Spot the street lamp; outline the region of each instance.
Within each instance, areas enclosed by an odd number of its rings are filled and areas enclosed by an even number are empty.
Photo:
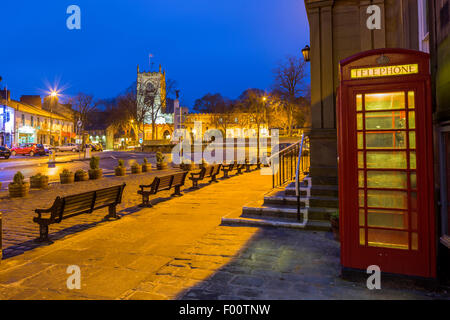
[[[302,52],[304,59],[305,62],[309,62],[310,60],[310,49],[309,45],[306,45],[302,50]]]
[[[50,144],[53,145],[52,129],[53,123],[52,113],[53,111],[53,105],[58,97],[58,91],[54,89],[53,88],[50,92],[50,105],[49,103],[50,111],[50,127],[49,131],[50,135]],[[60,129],[60,133],[61,135],[61,131]]]

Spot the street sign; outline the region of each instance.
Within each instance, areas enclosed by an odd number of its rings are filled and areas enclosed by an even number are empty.
[[[78,120],[77,125],[80,129],[82,126],[82,121],[80,120]]]
[[[140,145],[141,144],[143,143],[143,139],[141,137],[139,140]]]

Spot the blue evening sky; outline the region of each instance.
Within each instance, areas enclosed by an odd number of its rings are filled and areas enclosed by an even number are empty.
[[[221,93],[228,98],[236,98],[244,89],[253,88],[270,89],[273,79],[272,71],[278,62],[288,55],[300,55],[302,47],[309,43],[309,29],[303,0],[73,0],[69,1],[61,0],[2,0],[0,11],[0,75],[4,80],[0,86],[7,85],[16,100],[23,94],[44,94],[48,87],[58,83],[63,88],[66,97],[81,92],[92,94],[97,98],[113,97],[122,92],[135,81],[137,64],[143,69],[149,70],[149,54],[153,53],[154,70],[162,63],[168,78],[176,80],[180,90],[183,104],[192,107],[194,101],[207,93]],[[66,9],[71,3],[81,7],[81,30],[70,31],[66,27]]]

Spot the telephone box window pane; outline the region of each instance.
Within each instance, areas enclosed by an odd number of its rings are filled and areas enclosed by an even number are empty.
[[[380,110],[405,109],[405,96],[404,92],[396,92],[392,93],[367,94],[365,94],[365,110],[367,111]]]
[[[362,94],[358,94],[356,97],[357,112],[358,111],[362,111]]]
[[[401,249],[408,250],[408,232],[400,231],[389,230],[385,230],[369,229],[368,232],[368,245],[372,247],[381,247],[388,248]]]
[[[407,169],[407,156],[406,152],[380,152],[370,151],[366,153],[367,161],[367,168],[372,169],[380,169],[378,168],[387,169]],[[360,168],[364,168],[361,165]]]
[[[375,133],[366,133],[366,147],[369,149],[406,149],[406,132],[379,132]]]
[[[416,147],[416,136],[415,132],[409,132],[409,139],[410,147],[411,149],[415,149]]]
[[[417,178],[416,173],[412,173],[410,174],[410,178],[411,188],[413,189],[417,189]]]
[[[365,207],[365,194],[364,190],[360,190],[359,193],[359,206],[361,207]]]
[[[408,184],[407,183],[407,174],[404,172],[392,172],[388,171],[384,172],[380,171],[367,171],[367,188],[382,188],[403,189],[407,189]]]
[[[361,228],[360,229],[360,245],[364,246],[366,245],[365,236],[365,229]]]
[[[365,210],[361,210],[360,208],[359,213],[359,226],[364,227],[365,225]]]
[[[382,208],[401,209],[408,209],[408,201],[407,192],[394,191],[367,190],[367,197],[368,207]]]
[[[363,133],[359,133],[357,134],[358,144],[358,149],[364,149],[364,140]]]
[[[365,117],[366,125],[366,130],[375,130],[398,129],[406,129],[406,112],[395,111],[393,112],[384,112],[370,113],[366,113]]]
[[[413,111],[409,112],[409,128],[411,129],[415,129],[416,127],[415,113],[416,112]]]
[[[364,152],[358,152],[358,167],[362,169],[364,169]]]
[[[416,152],[410,152],[410,168],[412,169],[416,169]]]
[[[361,113],[357,114],[357,130],[363,130],[363,117]]]
[[[398,229],[403,230],[408,229],[408,221],[406,212],[400,212],[381,210],[376,210],[370,209],[368,212],[368,227],[378,227],[383,228]]]
[[[358,177],[359,186],[360,188],[364,188],[365,186],[365,178],[364,171],[361,171],[360,169]]]
[[[415,93],[413,91],[409,91],[411,92],[408,92],[408,105],[410,109],[414,109],[415,107]]]
[[[418,234],[416,233],[412,233],[411,245],[411,249],[414,250],[418,250]]]

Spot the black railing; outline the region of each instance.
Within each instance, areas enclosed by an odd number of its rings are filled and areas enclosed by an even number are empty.
[[[276,153],[269,158],[272,165],[273,175],[272,173],[273,188],[284,186],[286,183],[295,181],[296,177],[297,168],[299,168],[300,182],[308,172],[309,168],[309,140],[307,136],[302,136],[302,140]],[[299,154],[301,150],[302,155]]]
[[[298,158],[296,173],[295,182],[295,186],[297,201],[297,218],[300,222],[301,218],[301,194],[300,190],[301,186],[301,182],[305,176],[309,174],[310,160],[309,138],[303,134],[302,137]],[[305,225],[307,222],[307,215],[304,221]]]

